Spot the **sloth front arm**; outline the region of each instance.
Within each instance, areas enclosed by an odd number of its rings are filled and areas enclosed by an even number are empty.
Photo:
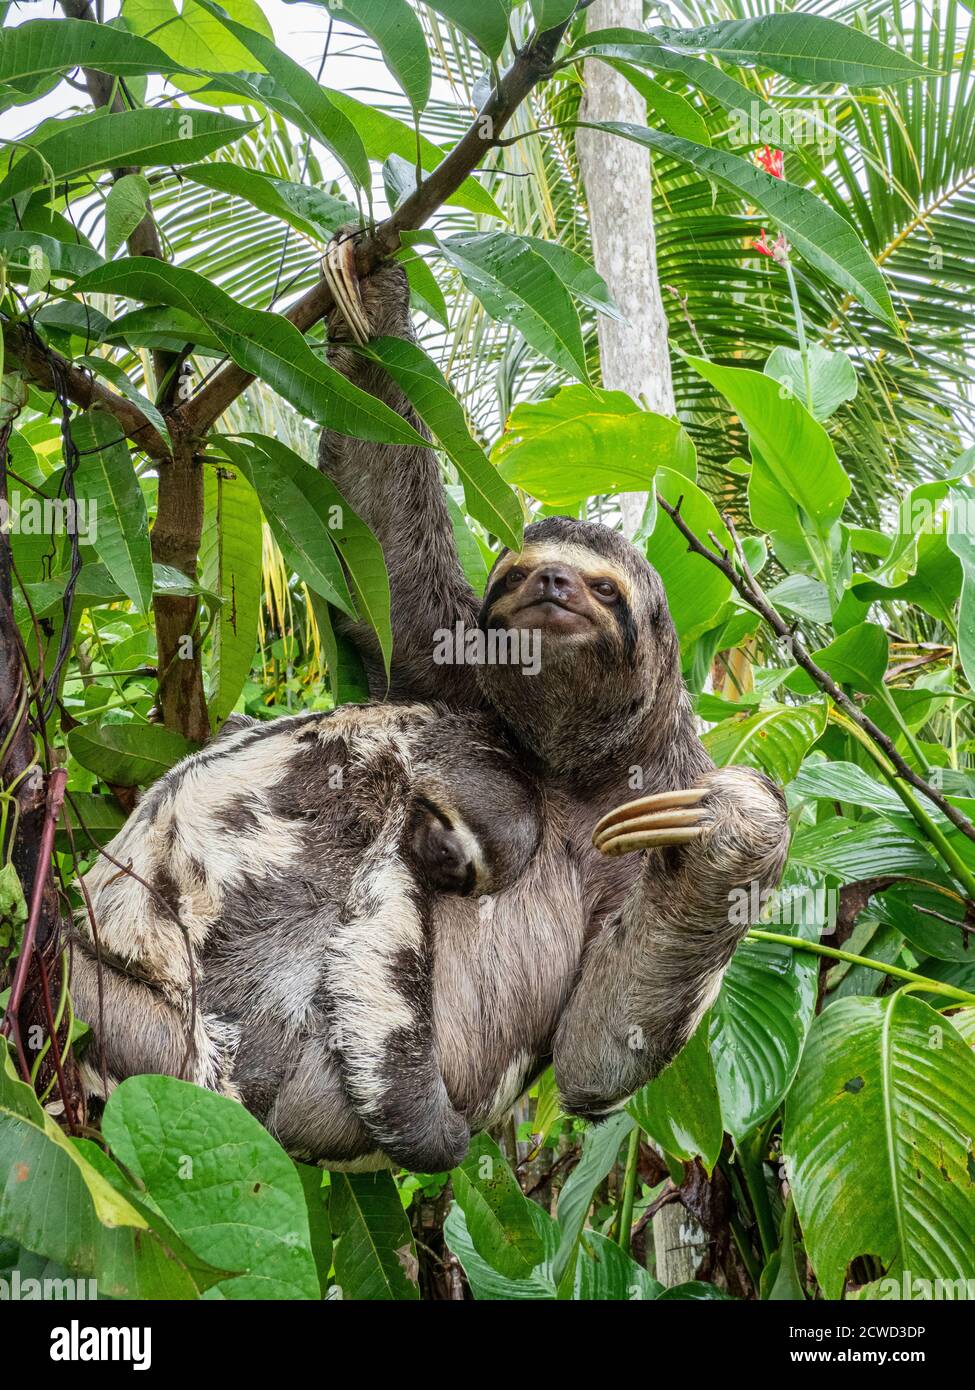
[[[433,448],[379,444],[324,431],[320,441],[319,464],[358,516],[368,524],[382,546],[390,582],[393,653],[388,699],[442,700],[464,708],[479,702],[471,665],[434,665],[434,633],[445,628],[452,631],[456,622],[475,626],[478,602],[459,563],[439,467]],[[427,429],[389,374],[348,345],[348,327],[336,309],[329,318],[329,360],[349,381],[383,401],[427,438]],[[387,263],[359,282],[359,296],[372,337],[395,336],[415,341],[406,276],[400,266]],[[339,617],[339,628],[353,638],[365,661],[373,697],[387,696],[386,681],[376,637],[368,627]]]
[[[768,779],[746,768],[732,767],[704,773],[693,790],[650,797],[604,819],[618,822],[603,834],[604,853],[644,852],[641,873],[618,914],[604,925],[586,947],[577,982],[557,1029],[552,1050],[555,1075],[566,1111],[596,1119],[657,1075],[683,1047],[719,990],[724,971],[747,928],[734,910],[741,889],[771,890],[780,878],[789,842],[784,796]]]

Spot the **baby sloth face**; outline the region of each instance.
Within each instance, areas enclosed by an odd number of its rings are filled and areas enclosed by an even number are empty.
[[[418,798],[412,815],[411,846],[418,876],[428,891],[466,896],[476,891],[480,893],[494,891],[489,885],[493,876],[490,865],[486,861],[484,848],[469,828],[458,820],[453,822],[446,813],[424,798]]]

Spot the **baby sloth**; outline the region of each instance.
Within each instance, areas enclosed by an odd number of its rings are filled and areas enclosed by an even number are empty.
[[[338,1067],[342,1091],[378,1148],[414,1171],[442,1171],[460,1161],[469,1141],[468,1125],[446,1094],[433,1029],[434,906],[437,894],[492,895],[517,881],[537,849],[542,823],[541,792],[485,716],[416,704],[347,706],[329,713],[263,722],[234,718],[215,741],[168,772],[151,787],[109,850],[86,875],[103,963],[119,988],[99,991],[93,936],[85,913],[79,916],[72,980],[77,1012],[91,1024],[109,1083],[137,1071],[175,1074],[241,1099],[273,1132],[277,1126],[275,1098],[288,1089],[305,1094],[301,1059],[322,1050],[321,1065]],[[138,1042],[123,1054],[114,1045],[131,984],[128,975],[144,982]],[[186,944],[193,945],[197,1006],[194,1017]],[[289,1128],[288,1145],[304,1152],[303,1136]],[[100,1067],[95,1060],[86,1079],[98,1091]],[[323,1120],[307,1115],[309,1132]]]

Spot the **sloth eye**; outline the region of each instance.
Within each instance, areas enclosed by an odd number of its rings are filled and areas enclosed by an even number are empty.
[[[617,585],[611,581],[607,580],[594,581],[590,586],[599,598],[607,602],[611,602],[617,599],[619,595],[619,591]]]
[[[524,570],[514,568],[509,571],[505,577],[505,583],[510,588],[514,588],[526,578],[526,574]]]

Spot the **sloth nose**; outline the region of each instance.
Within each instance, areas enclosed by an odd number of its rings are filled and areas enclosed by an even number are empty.
[[[567,568],[556,565],[548,565],[537,570],[532,576],[533,586],[539,598],[548,598],[564,600],[574,592],[576,586],[574,576]]]

